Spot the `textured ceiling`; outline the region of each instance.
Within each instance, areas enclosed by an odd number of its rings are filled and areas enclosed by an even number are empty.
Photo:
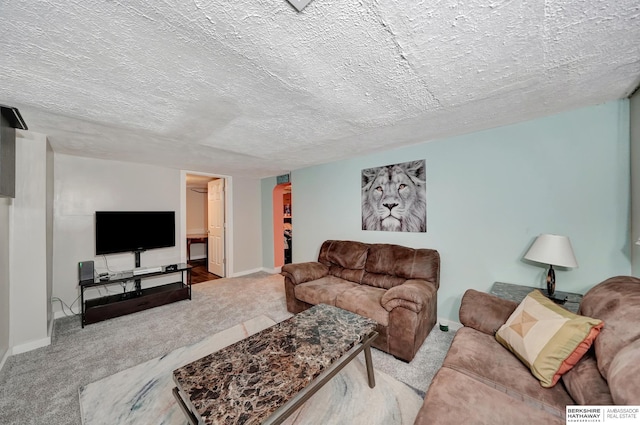
[[[313,0],[300,14],[285,0],[129,0],[125,1],[43,0],[36,2],[1,0],[0,5],[0,103],[19,107],[30,129],[48,135],[55,151],[75,155],[140,162],[211,173],[264,177],[315,164],[505,124],[628,96],[640,82],[640,4],[639,0],[577,1],[549,0],[444,0],[436,1],[370,0],[343,1]]]

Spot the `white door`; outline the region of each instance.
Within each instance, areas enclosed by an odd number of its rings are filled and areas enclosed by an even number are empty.
[[[224,193],[225,179],[220,178],[208,182],[208,271],[221,277],[225,277],[225,260],[224,256],[225,230],[225,197]]]

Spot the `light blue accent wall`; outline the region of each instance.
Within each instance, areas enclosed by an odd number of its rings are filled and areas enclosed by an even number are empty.
[[[640,245],[636,245],[634,242],[640,240],[640,91],[636,91],[634,95],[630,97],[630,140],[631,170],[631,229],[632,267],[632,272],[633,276],[640,277]]]
[[[536,236],[544,232],[570,236],[579,265],[577,269],[556,268],[557,289],[583,293],[595,284],[610,276],[630,273],[629,242],[630,203],[629,104],[625,99],[507,126],[293,171],[292,178],[294,262],[315,261],[322,242],[327,239],[348,239],[369,242],[380,242],[437,249],[441,255],[441,285],[438,294],[439,316],[457,321],[460,300],[465,290],[471,288],[487,292],[495,280],[542,287],[546,271],[544,266],[524,262],[522,258]],[[361,231],[360,181],[361,169],[425,158],[427,167],[427,233]],[[263,241],[270,230],[263,228]]]

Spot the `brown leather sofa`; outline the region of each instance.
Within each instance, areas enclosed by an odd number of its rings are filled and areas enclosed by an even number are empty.
[[[368,244],[352,241],[327,240],[321,246],[317,262],[312,262],[283,265],[281,273],[285,278],[287,308],[290,313],[299,313],[319,303],[329,304],[371,318],[377,322],[379,335],[372,345],[405,361],[411,361],[437,321],[437,291],[439,287],[440,258],[437,251],[429,249],[416,249],[390,244]]]
[[[494,333],[510,316],[518,304],[470,289],[464,294],[459,314],[464,327],[458,330],[443,365],[434,378],[426,394],[424,403],[415,422],[416,425],[437,424],[565,424],[565,407],[569,405],[640,405],[640,278],[620,276],[605,280],[586,293],[580,306],[579,314],[603,320],[604,327],[585,356],[551,388],[544,388],[519,359],[495,340]]]

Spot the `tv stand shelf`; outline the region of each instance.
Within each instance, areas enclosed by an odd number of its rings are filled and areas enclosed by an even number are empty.
[[[82,327],[86,325],[155,307],[191,298],[191,266],[183,263],[178,265],[173,269],[167,270],[168,266],[163,266],[161,271],[135,275],[130,271],[121,272],[110,276],[106,279],[99,279],[80,281],[82,311],[81,315]],[[90,288],[108,285],[120,284],[134,282],[134,289],[120,294],[116,294],[85,300],[84,295],[85,290]],[[143,289],[141,287],[141,280],[153,277],[176,274],[180,273],[181,280]]]

